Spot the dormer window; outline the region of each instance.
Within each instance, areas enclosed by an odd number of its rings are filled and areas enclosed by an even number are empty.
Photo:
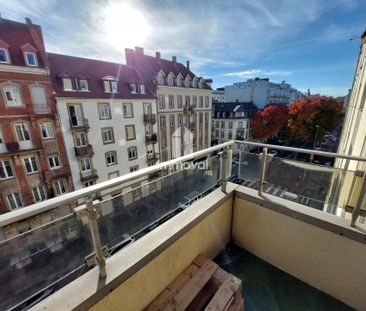
[[[10,62],[8,51],[8,50],[4,48],[0,48],[0,63],[2,63],[9,64]]]
[[[203,81],[201,78],[199,81],[199,88],[203,88]]]
[[[164,85],[164,77],[162,72],[159,72],[157,78],[159,86],[160,85]]]
[[[70,77],[64,77],[63,79],[62,77],[63,90],[66,91],[71,91],[73,90],[72,81]]]
[[[145,94],[145,85],[144,84],[140,84],[140,92],[141,94]]]
[[[117,79],[113,77],[110,76],[108,77],[103,78],[104,89],[106,93],[116,93],[118,92],[117,85]]]
[[[137,94],[137,88],[135,83],[131,83],[130,85],[131,93],[135,94],[136,92]]]
[[[190,87],[190,78],[188,75],[185,79],[185,87],[188,88]]]
[[[86,91],[90,90],[88,88],[88,81],[85,79],[79,79],[78,83],[79,85],[79,90],[82,91]]]
[[[32,66],[34,67],[38,66],[37,58],[36,53],[32,52],[25,52],[24,55],[26,63],[28,66]]]
[[[168,76],[168,84],[169,86],[173,86],[173,75],[171,72]]]
[[[192,81],[192,87],[195,88],[197,87],[197,82],[196,84],[197,81],[195,77]]]
[[[176,79],[176,85],[178,86],[182,86],[182,78],[181,74],[179,74]]]

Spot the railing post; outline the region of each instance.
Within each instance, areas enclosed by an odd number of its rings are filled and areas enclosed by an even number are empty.
[[[359,196],[355,207],[352,213],[351,226],[354,227],[355,227],[356,221],[360,214],[361,208],[363,206],[365,206],[366,202],[366,174],[364,174],[361,188]]]
[[[221,165],[221,189],[225,194],[226,192],[227,179],[228,155],[228,147],[224,147],[223,149]]]
[[[101,278],[106,278],[106,267],[105,269],[106,264],[104,256],[104,252],[102,246],[99,230],[97,222],[97,214],[95,206],[91,198],[87,198],[89,199],[86,202],[86,214],[89,220],[89,224],[90,228],[91,236],[93,243],[95,254],[95,258],[96,262],[99,267],[99,273]]]
[[[266,165],[268,150],[269,149],[265,147],[263,150],[261,154],[261,158],[259,176],[259,180],[258,191],[259,197],[261,194],[262,196],[264,183],[266,170]]]

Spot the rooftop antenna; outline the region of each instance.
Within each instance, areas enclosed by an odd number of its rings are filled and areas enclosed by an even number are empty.
[[[356,39],[361,38],[366,34],[366,27],[365,29],[361,35],[355,35],[348,40],[351,41],[352,41]]]

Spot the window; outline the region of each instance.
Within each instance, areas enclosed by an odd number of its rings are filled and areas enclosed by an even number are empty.
[[[36,53],[30,52],[25,52],[25,56],[26,64],[29,66],[37,66],[37,58]]]
[[[44,87],[34,85],[36,86],[31,86],[30,88],[32,100],[34,107],[37,113],[48,113],[49,111],[46,94]]]
[[[171,127],[174,127],[175,123],[175,116],[174,115],[170,115],[169,118],[169,122]]]
[[[91,170],[91,166],[90,159],[88,158],[84,158],[80,159],[80,170],[83,172]]]
[[[108,179],[111,180],[111,179],[119,177],[119,171],[115,171],[115,172],[108,173]]]
[[[133,166],[132,165],[129,169],[130,172],[134,172],[139,170],[139,166],[137,165]]]
[[[189,88],[190,86],[190,80],[188,76],[187,76],[185,80],[185,87]]]
[[[38,186],[33,188],[32,190],[35,202],[38,202],[46,200],[46,196],[43,185],[42,187],[41,185]]]
[[[171,73],[168,77],[168,84],[169,86],[173,86],[173,77]]]
[[[65,181],[62,179],[56,181],[54,181],[53,184],[54,191],[56,195],[57,196],[62,195],[62,194],[67,192],[67,189]]]
[[[2,48],[0,48],[0,63],[5,63],[9,64],[10,62],[8,55],[8,51],[6,49]]]
[[[223,128],[224,130],[225,126],[225,122],[223,120],[221,123],[221,128]]]
[[[215,123],[215,127],[218,128],[219,128],[219,121],[216,121]]]
[[[190,106],[190,96],[185,96],[185,105],[186,107]]]
[[[104,144],[107,144],[114,143],[114,137],[113,128],[102,128],[102,139]]]
[[[193,96],[193,107],[197,107],[197,96]]]
[[[165,96],[163,95],[159,95],[159,108],[164,109],[165,107]]]
[[[205,96],[205,107],[209,107],[209,97],[207,96]]]
[[[29,130],[27,124],[15,124],[14,126],[18,142],[25,141],[29,141],[30,139],[30,135]]]
[[[95,185],[95,181],[92,180],[84,182],[83,186],[84,184],[84,188],[89,187],[93,185]]]
[[[238,129],[242,129],[243,127],[243,122],[238,122]]]
[[[221,137],[223,140],[224,136],[224,131],[221,131],[220,135],[220,139]]]
[[[145,94],[145,85],[144,84],[140,84],[140,92],[141,94]]]
[[[40,126],[41,134],[43,139],[49,139],[54,138],[54,135],[53,126],[51,122],[44,122],[40,124]]]
[[[133,125],[126,125],[125,128],[126,138],[127,140],[131,140],[135,139],[135,126]]]
[[[203,81],[204,80],[200,79],[199,84],[199,88],[203,88]]]
[[[23,207],[23,202],[22,202],[20,194],[17,192],[15,192],[10,194],[6,196],[8,203],[8,204],[11,210],[12,210]]]
[[[128,150],[128,158],[129,160],[133,160],[137,158],[137,147],[129,147]]]
[[[228,132],[228,139],[231,140],[232,138],[232,132]]]
[[[219,138],[219,131],[217,130],[215,130],[215,137],[218,138]]]
[[[203,107],[203,96],[199,96],[199,107]]]
[[[178,124],[179,126],[182,125],[183,119],[182,115],[180,113],[178,116]]]
[[[164,83],[164,78],[162,73],[160,72],[158,75],[158,83],[159,85],[163,85]]]
[[[176,79],[176,85],[178,86],[182,86],[182,77],[179,75]]]
[[[137,94],[137,88],[135,83],[130,83],[130,87],[131,93],[135,94],[136,92]]]
[[[49,155],[48,158],[49,167],[52,169],[54,169],[60,167],[60,162],[58,154],[52,154],[54,155]]]
[[[208,123],[209,121],[209,112],[206,112],[205,115],[205,123]]]
[[[98,106],[99,116],[100,120],[109,119],[111,119],[111,115],[110,104],[108,103],[99,103]]]
[[[27,173],[31,173],[38,172],[38,167],[36,159],[33,155],[32,157],[28,157],[24,158],[24,162],[25,168]]]
[[[117,87],[117,80],[113,77],[108,77],[103,80],[104,88],[105,92],[108,93],[116,93],[118,92]]]
[[[123,104],[123,113],[125,118],[132,118],[134,115],[133,111],[133,107],[132,103],[125,103],[127,104]]]
[[[192,81],[192,87],[195,88],[197,87],[196,81],[197,81],[195,77]]]
[[[14,176],[11,167],[10,162],[7,160],[3,161],[0,161],[0,179],[5,179],[10,178]]]
[[[6,101],[7,106],[12,107],[16,107],[23,106],[19,88],[15,86],[5,86],[4,89],[4,93]]]
[[[231,120],[228,124],[228,128],[231,129],[233,128],[233,123]]]
[[[161,128],[165,128],[165,116],[160,116],[160,126]]]
[[[73,89],[72,81],[71,78],[62,78],[63,90],[66,91],[72,91]]]
[[[173,95],[169,95],[169,108],[174,108],[174,96]]]
[[[178,95],[177,98],[177,106],[178,108],[182,108],[182,95]]]
[[[75,145],[78,147],[82,147],[87,145],[87,140],[86,133],[82,132],[77,132],[75,135],[74,140],[75,138]]]
[[[85,79],[79,79],[79,90],[82,91],[88,91],[88,81]]]
[[[117,155],[116,151],[110,151],[105,154],[106,164],[107,166],[111,166],[117,164]]]

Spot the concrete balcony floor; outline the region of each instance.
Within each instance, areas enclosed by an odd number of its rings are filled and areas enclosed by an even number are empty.
[[[245,311],[263,311],[272,310],[291,311],[295,310],[300,311],[307,311],[311,310],[324,311],[348,311],[353,309],[332,297],[266,262],[230,242],[219,254],[214,260],[220,267],[234,275],[243,281],[243,287],[242,294],[244,298],[245,306]]]

